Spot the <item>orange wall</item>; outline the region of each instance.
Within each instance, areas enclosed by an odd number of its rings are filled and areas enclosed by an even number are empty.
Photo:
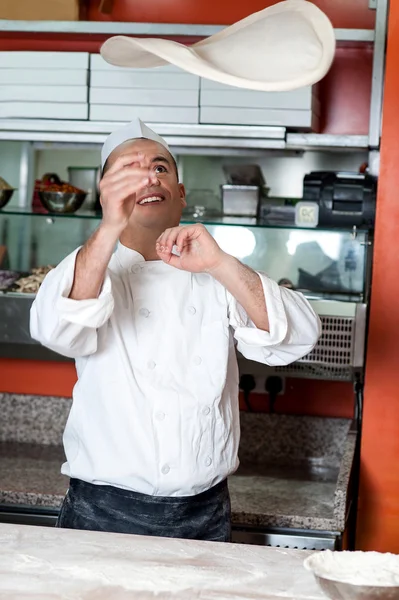
[[[62,396],[71,397],[73,386],[76,380],[76,373],[74,364],[62,362],[7,359],[0,359],[0,392],[10,392],[20,394],[47,395]]]
[[[363,435],[361,453],[361,481],[358,523],[358,548],[399,553],[399,329],[399,312],[398,308],[399,286],[398,268],[399,264],[399,204],[397,191],[399,187],[399,9],[399,3],[393,1],[390,10],[385,93],[383,112],[383,127],[374,257],[374,264],[365,394]]]
[[[352,387],[351,383],[315,381],[302,379],[287,379],[284,394],[278,397],[275,407],[275,413],[311,415],[352,418],[354,402]],[[70,397],[76,380],[75,368],[73,363],[66,363],[35,361],[26,361],[11,359],[2,359],[0,363],[0,392],[10,392],[19,394],[50,395]],[[257,412],[269,412],[269,399],[267,394],[251,394],[250,403],[253,410]],[[246,405],[240,395],[240,408],[246,411]]]
[[[302,379],[286,379],[284,394],[278,396],[274,408],[274,412],[280,414],[305,415],[329,417],[354,418],[354,397],[352,384],[344,382],[331,382]],[[270,412],[269,405],[269,395],[265,394],[251,394],[249,400],[251,408],[254,412]],[[240,393],[240,410],[247,410],[242,393]]]

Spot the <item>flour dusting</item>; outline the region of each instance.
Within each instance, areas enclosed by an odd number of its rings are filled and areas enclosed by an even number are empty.
[[[335,552],[327,550],[319,553],[314,554],[305,560],[305,568],[311,571],[316,575],[327,579],[354,585],[379,587],[388,586],[399,586],[399,555],[387,553],[351,551]]]

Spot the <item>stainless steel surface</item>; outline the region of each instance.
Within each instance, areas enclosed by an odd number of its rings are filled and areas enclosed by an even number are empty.
[[[360,586],[331,580],[321,577],[315,576],[315,578],[321,588],[328,598],[332,600],[398,600],[399,596],[399,586],[385,587]]]
[[[244,216],[255,217],[258,212],[260,196],[260,190],[259,186],[235,185],[225,184],[221,186],[222,196],[223,214],[229,216]]]
[[[365,355],[366,335],[367,313],[367,304],[358,304],[356,308],[355,325],[355,331],[352,363],[354,368],[363,368],[364,366]]]
[[[207,37],[221,31],[226,26],[218,25],[199,25],[179,24],[157,23],[139,23],[84,21],[38,21],[0,20],[0,30],[10,32],[66,33],[97,34],[124,35],[151,36],[176,36]]]
[[[376,14],[375,37],[373,59],[372,84],[370,110],[369,133],[369,144],[370,148],[378,148],[380,144],[384,84],[385,72],[385,60],[387,36],[388,8],[389,0],[378,0],[376,8]]]
[[[342,135],[324,134],[288,133],[286,139],[286,148],[311,149],[329,148],[350,149],[368,149],[368,136],[364,135]]]
[[[335,37],[338,42],[343,41],[368,42],[374,42],[374,31],[366,29],[340,29],[338,28],[334,30],[335,32]]]
[[[220,148],[220,151],[231,148],[242,149],[252,148],[297,150],[318,149],[363,150],[368,148],[368,135],[343,135],[286,133],[285,128],[280,127],[188,125],[174,125],[158,123],[149,125],[155,128],[158,133],[164,137],[173,148]],[[108,134],[124,123],[113,123],[89,121],[32,120],[4,119],[1,124],[0,140],[29,140],[35,142],[56,142],[99,145],[103,143]]]
[[[233,527],[232,534],[232,542],[236,543],[277,547],[284,548],[311,550],[325,550],[327,549],[334,550],[340,542],[340,537],[339,533],[299,531],[292,530],[283,532],[273,531],[263,531],[260,529],[253,529]]]
[[[32,526],[39,526],[54,527],[58,516],[58,510],[56,509],[27,506],[9,505],[0,505],[0,523],[8,523]]]
[[[15,190],[13,189],[3,189],[1,190],[0,191],[0,208],[2,208],[7,205],[7,204],[10,200]]]
[[[158,133],[163,136],[175,136],[226,137],[270,139],[285,139],[285,131],[284,127],[217,125],[148,123],[150,127],[155,127]],[[3,119],[1,123],[1,131],[27,131],[85,133],[102,134],[102,142],[108,134],[123,125],[123,122],[110,122],[55,120],[25,119]]]
[[[97,200],[97,183],[99,176],[100,167],[78,167],[70,166],[68,169],[68,181],[76,188],[86,191],[87,195],[82,205],[82,209],[93,210]]]
[[[34,184],[33,178],[34,164],[34,151],[32,141],[25,141],[22,146],[20,165],[19,192],[19,200],[18,205],[21,207],[27,207],[31,204]]]
[[[55,192],[39,191],[39,197],[42,203],[50,213],[74,213],[81,207],[87,195],[87,192],[81,193]]]
[[[196,25],[180,24],[146,23],[102,22],[90,22],[46,21],[0,20],[0,30],[12,32],[70,33],[150,36],[176,36],[207,37],[224,29],[226,25]],[[373,41],[373,31],[361,29],[335,29],[335,36],[338,41],[361,41],[368,42]]]

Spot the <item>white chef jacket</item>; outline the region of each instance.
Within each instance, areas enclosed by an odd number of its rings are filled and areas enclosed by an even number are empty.
[[[101,293],[97,299],[77,300],[68,298],[73,282],[77,249],[47,275],[32,306],[30,324],[32,337],[56,352],[75,359],[78,379],[73,391],[73,402],[63,438],[67,462],[62,467],[63,474],[95,484],[105,484],[156,496],[188,496],[201,493],[219,482],[237,469],[239,440],[238,371],[235,347],[247,358],[270,365],[285,365],[305,355],[312,350],[320,334],[320,320],[302,295],[279,286],[261,273],[271,332],[257,329],[241,306],[211,275],[186,272],[159,261],[145,261],[140,254],[120,244],[110,261]]]

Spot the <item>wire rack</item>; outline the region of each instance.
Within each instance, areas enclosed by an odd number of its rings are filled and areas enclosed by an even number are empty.
[[[322,334],[318,343],[311,353],[290,365],[276,368],[276,372],[286,375],[309,378],[348,381],[353,379],[356,336],[358,321],[355,317],[325,316],[320,316],[322,327]]]

